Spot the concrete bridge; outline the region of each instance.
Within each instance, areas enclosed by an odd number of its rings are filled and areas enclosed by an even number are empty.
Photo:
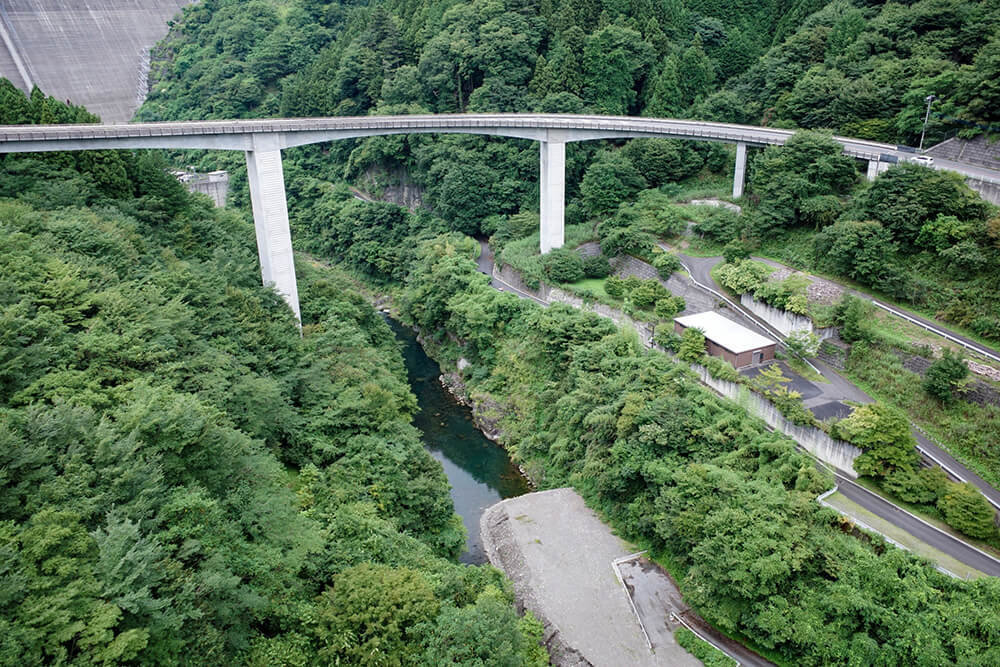
[[[747,146],[783,145],[795,132],[791,130],[685,120],[553,114],[458,114],[454,115],[426,115],[170,122],[99,125],[52,125],[0,126],[0,153],[152,148],[230,150],[245,151],[263,283],[273,284],[300,318],[282,166],[281,149],[343,139],[395,134],[440,133],[480,134],[533,140],[540,142],[540,244],[542,254],[564,245],[565,145],[570,142],[605,139],[666,138],[732,143],[736,145],[733,197],[743,194]],[[834,137],[844,148],[845,154],[868,162],[867,176],[870,180],[891,163],[905,160],[913,154],[913,149],[843,137]],[[1000,184],[1000,172],[967,165],[949,167],[969,177]]]

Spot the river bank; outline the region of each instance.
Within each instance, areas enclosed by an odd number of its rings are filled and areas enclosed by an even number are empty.
[[[451,486],[451,495],[456,513],[461,516],[467,532],[466,552],[459,557],[462,562],[479,565],[487,562],[480,536],[480,517],[485,509],[500,500],[524,494],[531,490],[527,480],[510,460],[505,450],[483,434],[467,405],[457,399],[442,380],[441,368],[427,355],[413,330],[393,319],[388,319],[389,326],[400,342],[411,388],[417,398],[419,409],[413,420],[429,453],[440,462]]]

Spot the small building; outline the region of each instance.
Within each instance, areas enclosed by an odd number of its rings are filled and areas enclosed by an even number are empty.
[[[705,334],[706,351],[709,355],[723,358],[736,368],[757,365],[775,358],[776,341],[755,332],[713,311],[708,311],[673,319],[676,333],[681,335],[686,328],[697,328]]]

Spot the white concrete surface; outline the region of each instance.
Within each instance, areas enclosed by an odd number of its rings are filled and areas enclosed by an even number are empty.
[[[565,142],[543,141],[540,144],[540,251],[543,255],[553,249],[562,247],[564,243],[565,172]]]
[[[735,200],[742,196],[744,191],[746,163],[747,145],[745,142],[737,142],[732,196]]]
[[[514,582],[519,598],[534,613],[548,621],[548,626],[571,651],[553,656],[556,665],[582,665],[584,660],[597,667],[677,665],[683,667],[700,665],[697,660],[674,642],[670,632],[657,632],[660,643],[651,652],[627,593],[620,584],[613,562],[635,552],[605,525],[573,489],[564,488],[530,494],[505,500],[487,510],[482,519],[482,530],[487,553],[491,563],[505,570]],[[663,623],[669,623],[669,610],[664,608]]]
[[[274,136],[255,137],[255,150],[247,151],[246,155],[253,213],[263,284],[274,285],[292,309],[297,320],[301,319],[283,176],[281,154]]]

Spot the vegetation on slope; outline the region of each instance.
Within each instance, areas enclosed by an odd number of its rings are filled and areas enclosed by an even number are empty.
[[[498,571],[455,564],[465,539],[441,468],[424,449],[410,419],[416,407],[394,337],[379,315],[336,273],[302,266],[303,337],[282,298],[260,285],[252,227],[240,212],[213,209],[207,198],[188,196],[155,153],[104,152],[0,157],[0,551],[0,663],[63,663],[226,664],[437,664],[493,655],[509,664],[545,664],[537,644],[540,625],[516,618],[508,585]],[[36,93],[13,121],[84,119],[83,113]],[[21,93],[0,81],[0,94],[11,100]]]
[[[794,664],[985,664],[997,661],[995,627],[1000,583],[990,577],[971,583],[954,580],[910,554],[856,534],[837,514],[815,503],[815,496],[832,484],[788,438],[772,432],[733,402],[722,400],[699,385],[690,371],[659,353],[643,351],[636,338],[594,314],[559,305],[544,308],[490,288],[467,254],[444,237],[422,244],[402,301],[404,314],[427,331],[437,331],[437,354],[454,363],[460,356],[470,363],[462,372],[472,394],[504,403],[507,412],[500,422],[504,443],[543,486],[573,484],[625,535],[639,541],[679,568],[685,598],[724,631],[744,634]],[[969,514],[963,498],[954,497],[955,512]]]

